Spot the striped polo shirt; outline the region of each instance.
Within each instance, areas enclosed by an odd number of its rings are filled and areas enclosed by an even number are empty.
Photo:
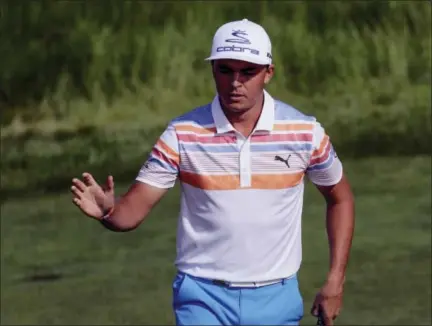
[[[250,282],[269,281],[294,275],[300,267],[302,255],[301,238],[301,222],[305,176],[317,185],[334,185],[342,178],[342,165],[335,152],[328,136],[319,122],[315,118],[304,114],[287,104],[272,98],[268,92],[264,90],[264,106],[256,127],[249,137],[245,137],[233,128],[221,108],[217,94],[211,103],[197,108],[172,120],[154,146],[148,158],[137,176],[137,180],[161,188],[172,188],[178,179],[181,187],[181,204],[178,219],[176,268],[194,276],[236,282]]]

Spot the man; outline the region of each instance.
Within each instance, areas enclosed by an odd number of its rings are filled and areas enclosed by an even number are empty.
[[[321,310],[325,325],[332,325],[334,318],[340,313],[346,267],[352,239],[354,222],[353,196],[339,160],[325,131],[315,118],[307,116],[290,106],[272,98],[265,88],[274,74],[270,40],[264,29],[259,25],[245,19],[228,23],[220,27],[214,36],[210,60],[217,92],[213,101],[172,120],[157,142],[130,189],[115,202],[113,177],[109,175],[105,188],[101,188],[89,173],[83,173],[83,181],[74,178],[72,189],[74,196],[73,201],[85,214],[98,220],[106,227],[115,231],[128,231],[136,228],[178,178],[181,183],[181,207],[178,224],[176,265],[178,272],[173,283],[173,307],[177,325],[242,325],[251,324],[298,325],[303,316],[303,303],[298,284],[297,275],[301,261],[301,219],[305,175],[320,189],[327,202],[327,227],[330,249],[330,268],[326,282],[316,297],[311,311],[316,317]]]

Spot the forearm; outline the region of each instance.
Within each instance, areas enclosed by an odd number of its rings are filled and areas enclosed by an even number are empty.
[[[346,269],[350,253],[355,223],[354,200],[350,198],[340,202],[327,203],[327,231],[329,244],[330,258],[330,270],[328,276],[329,280],[335,280],[339,282],[344,282]]]

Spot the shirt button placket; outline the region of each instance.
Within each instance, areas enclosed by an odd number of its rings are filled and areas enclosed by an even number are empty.
[[[251,181],[250,160],[250,142],[248,138],[247,140],[243,140],[243,144],[240,151],[240,175],[241,187],[248,187],[251,185]]]

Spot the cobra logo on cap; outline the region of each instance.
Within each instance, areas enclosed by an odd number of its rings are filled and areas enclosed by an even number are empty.
[[[237,38],[226,39],[225,42],[243,44],[251,44],[251,42],[245,36],[249,35],[245,32],[247,31],[237,30],[232,30],[234,31],[230,34],[235,37]]]

